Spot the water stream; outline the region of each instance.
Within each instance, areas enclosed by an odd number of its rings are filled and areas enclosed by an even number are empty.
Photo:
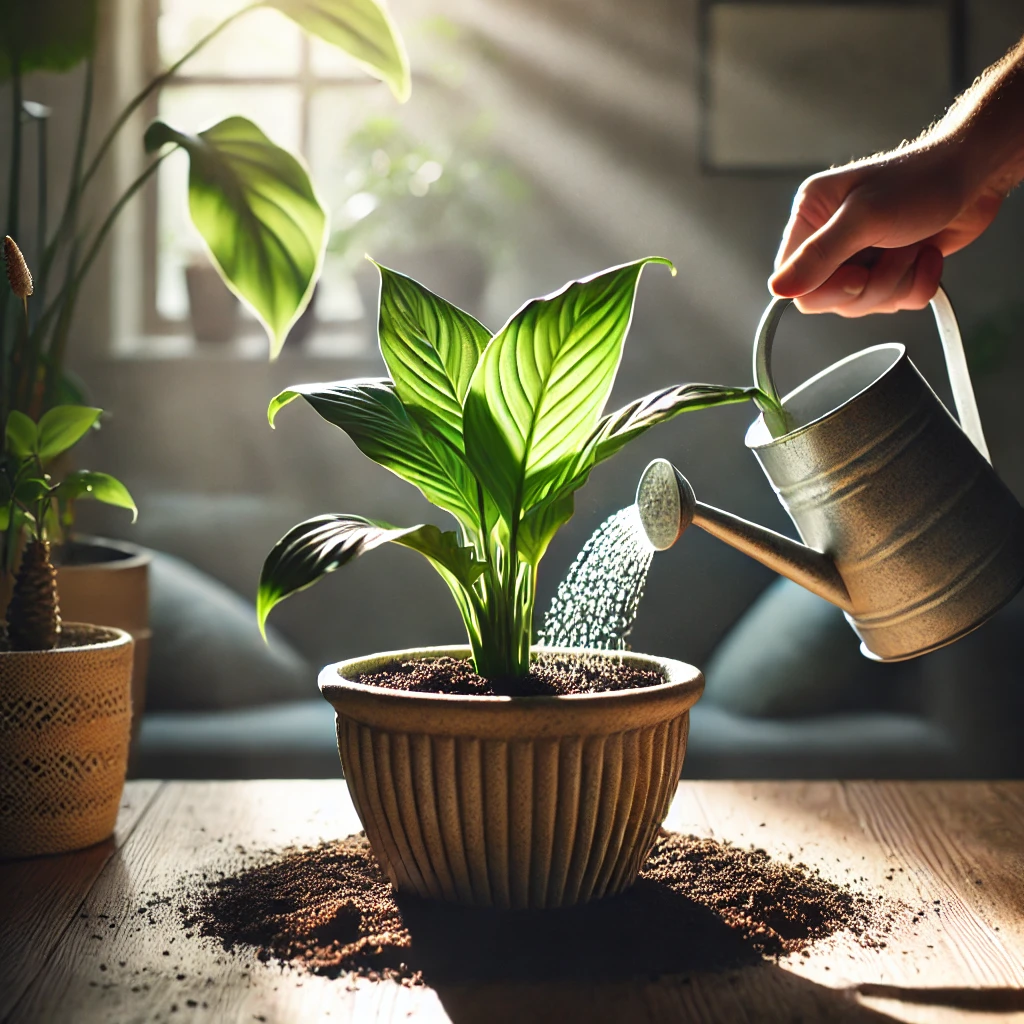
[[[539,636],[540,642],[552,646],[624,650],[636,617],[654,551],[647,539],[634,504],[607,518],[587,541],[560,585],[546,613]]]

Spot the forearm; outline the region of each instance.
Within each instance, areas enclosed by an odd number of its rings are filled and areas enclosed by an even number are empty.
[[[921,138],[925,145],[952,144],[962,153],[965,173],[974,189],[987,189],[1005,195],[1024,179],[1024,39],[1001,60],[984,72],[975,82],[951,107],[944,117]]]

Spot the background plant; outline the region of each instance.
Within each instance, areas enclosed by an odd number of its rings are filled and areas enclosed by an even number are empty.
[[[341,149],[338,171],[349,192],[336,217],[328,249],[348,256],[353,263],[367,252],[380,253],[407,250],[411,244],[469,243],[476,247],[488,247],[486,255],[499,259],[504,253],[507,221],[527,190],[524,183],[507,163],[487,153],[488,126],[482,117],[458,128],[443,141],[427,141],[412,132],[397,117],[377,116],[368,119],[346,139]]]
[[[346,431],[364,454],[419,488],[427,499],[454,517],[457,529],[445,532],[428,523],[404,528],[347,514],[321,515],[297,525],[278,542],[263,565],[257,599],[260,626],[278,601],[310,585],[358,555],[389,541],[412,549],[427,557],[449,587],[465,623],[476,671],[495,680],[528,674],[537,568],[556,532],[574,514],[574,492],[585,484],[593,468],[650,428],[683,412],[762,397],[755,388],[684,384],[664,388],[609,414],[601,414],[617,373],[642,268],[649,263],[671,264],[662,258],[647,258],[569,284],[553,294],[527,302],[494,336],[476,319],[402,274],[382,267],[378,341],[390,377],[293,386],[274,397],[267,412],[272,426],[279,409],[301,396],[325,419]]]
[[[327,236],[327,217],[304,165],[245,118],[232,117],[193,135],[157,120],[145,133],[145,149],[152,157],[92,230],[84,224],[83,209],[88,195],[118,136],[148,97],[215,38],[248,13],[262,7],[277,10],[305,30],[346,52],[368,73],[386,82],[399,101],[407,98],[410,86],[408,64],[401,40],[385,9],[374,0],[260,0],[247,4],[212,28],[178,61],[147,83],[116,117],[91,151],[94,69],[99,0],[65,0],[36,4],[0,0],[0,81],[9,80],[12,103],[9,191],[6,212],[6,233],[18,237],[25,152],[34,132],[38,183],[37,236],[27,248],[36,271],[36,302],[27,333],[21,334],[6,292],[0,295],[0,423],[13,408],[36,418],[54,404],[82,398],[64,369],[67,346],[84,280],[122,210],[175,148],[185,151],[190,159],[189,204],[192,219],[227,285],[250,307],[268,331],[272,357],[279,352],[289,330],[306,305],[318,275]],[[24,76],[35,70],[68,70],[84,60],[85,72],[74,156],[62,209],[52,232],[46,184],[48,110],[24,99]]]

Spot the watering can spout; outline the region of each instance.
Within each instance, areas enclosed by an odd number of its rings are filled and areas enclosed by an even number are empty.
[[[688,480],[667,460],[657,458],[647,466],[637,488],[636,503],[641,523],[649,542],[658,551],[666,550],[674,544],[691,523],[695,525],[848,612],[852,610],[851,599],[833,560],[827,555],[778,533],[698,501]]]

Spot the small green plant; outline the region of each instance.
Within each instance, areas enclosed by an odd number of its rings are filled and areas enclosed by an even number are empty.
[[[442,576],[462,613],[477,671],[490,679],[520,678],[529,671],[537,567],[557,530],[574,514],[574,493],[585,484],[593,468],[650,428],[683,412],[760,397],[756,388],[692,384],[670,386],[602,416],[620,361],[641,270],[648,263],[672,264],[661,258],[649,258],[613,268],[526,303],[494,336],[478,321],[404,275],[382,267],[378,343],[391,377],[294,386],[278,394],[269,405],[271,426],[280,409],[301,395],[323,418],[345,430],[364,454],[419,488],[429,501],[454,516],[458,529],[445,533],[432,524],[398,527],[352,515],[322,515],[297,525],[276,544],[262,568],[257,605],[261,629],[276,603],[373,548],[390,541],[422,553]]]
[[[0,462],[0,532],[27,539],[16,574],[7,562],[0,563],[0,594],[10,597],[6,610],[6,641],[13,651],[44,650],[56,647],[61,628],[55,570],[50,559],[50,541],[59,538],[72,519],[74,503],[85,496],[138,513],[134,501],[125,486],[108,474],[85,470],[68,471],[57,482],[51,472],[54,465],[98,423],[102,409],[67,404],[52,407],[36,422],[17,409],[8,413],[4,427],[4,446]],[[4,240],[4,255],[10,290],[22,304],[26,325],[29,313],[28,299],[35,292],[32,276],[17,244],[8,235]]]

